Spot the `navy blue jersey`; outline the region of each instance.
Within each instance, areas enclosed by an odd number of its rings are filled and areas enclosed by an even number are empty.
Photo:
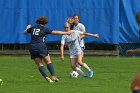
[[[44,26],[40,25],[36,25],[27,30],[27,32],[31,34],[31,43],[43,43],[44,42],[44,38],[47,34],[51,34],[52,30],[49,29]]]

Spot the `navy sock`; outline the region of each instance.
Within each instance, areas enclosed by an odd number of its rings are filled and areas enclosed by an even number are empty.
[[[47,63],[47,67],[51,75],[54,76],[55,75],[54,68],[52,64],[53,63],[49,63],[48,65]]]
[[[133,90],[133,92],[131,93],[140,93],[140,90]]]
[[[44,66],[40,66],[39,69],[40,72],[43,77],[46,78],[47,76]]]

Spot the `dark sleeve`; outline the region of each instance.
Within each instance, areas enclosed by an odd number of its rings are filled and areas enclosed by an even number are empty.
[[[46,35],[47,34],[52,34],[50,33],[54,30],[47,28],[45,30]]]
[[[27,33],[31,33],[32,31],[32,27],[28,29],[27,28]]]

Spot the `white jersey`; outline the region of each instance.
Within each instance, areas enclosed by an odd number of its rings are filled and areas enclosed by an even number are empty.
[[[74,30],[71,30],[72,34],[71,32],[71,35],[63,35],[61,40],[61,44],[64,44],[62,45],[67,44],[68,45],[70,56],[75,56],[79,54],[83,54],[83,52],[80,45],[79,38],[81,34],[82,36],[83,32]]]
[[[79,23],[77,23],[79,24],[75,26],[74,24],[73,30],[81,31],[82,32],[87,32],[85,30],[85,26],[83,24]],[[80,46],[83,47],[84,47],[84,42],[83,38],[80,42]]]

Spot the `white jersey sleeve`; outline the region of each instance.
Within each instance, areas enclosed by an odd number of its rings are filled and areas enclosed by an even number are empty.
[[[87,32],[85,30],[85,26],[82,24],[80,25],[82,33],[83,32]]]
[[[83,35],[84,32],[78,31],[78,30],[74,32],[80,35]]]
[[[64,34],[61,39],[61,44],[63,44],[64,46],[65,42],[65,38],[66,38]]]

